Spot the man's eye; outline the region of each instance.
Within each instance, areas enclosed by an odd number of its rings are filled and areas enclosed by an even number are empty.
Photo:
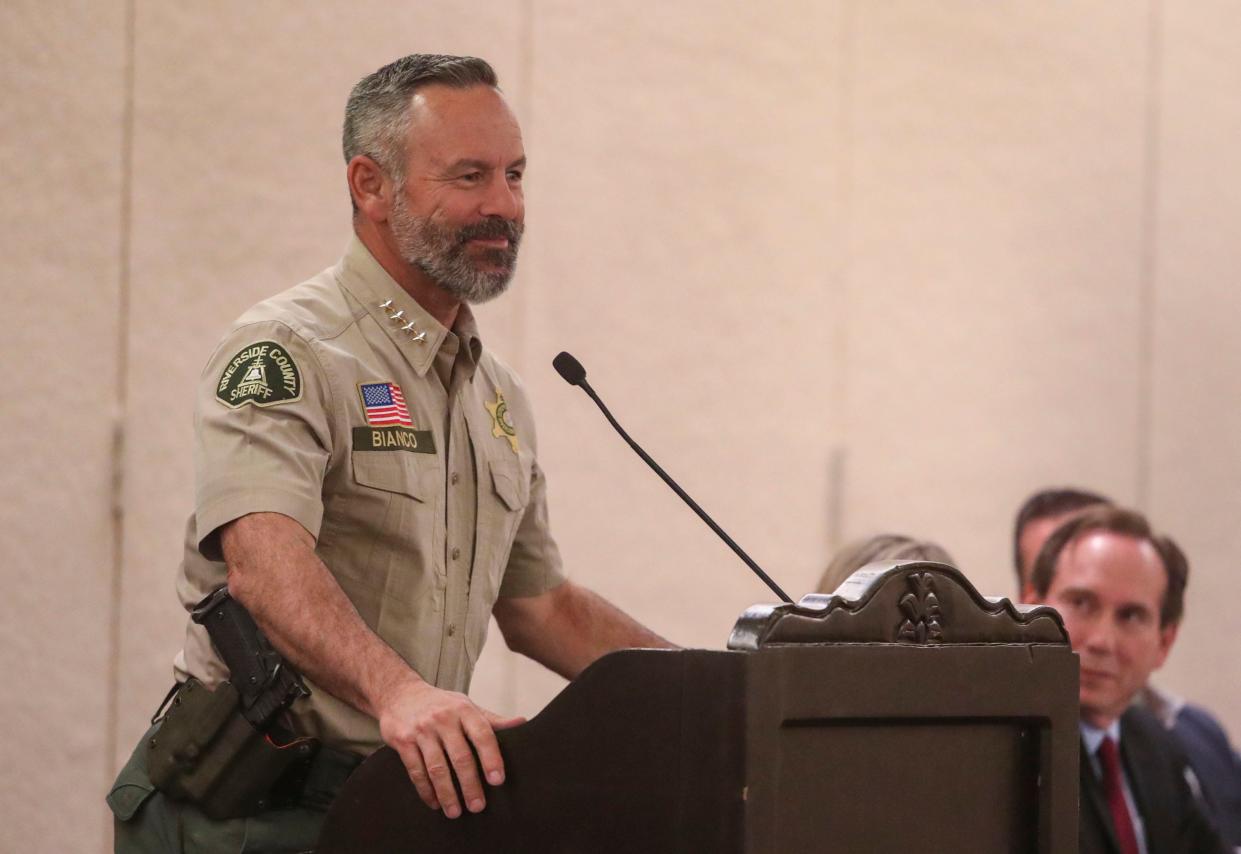
[[[461,175],[459,179],[461,182],[472,184],[480,182],[482,179],[482,172],[471,172]]]
[[[509,181],[513,183],[520,183],[523,178],[523,172],[519,170],[510,170],[507,174]]]

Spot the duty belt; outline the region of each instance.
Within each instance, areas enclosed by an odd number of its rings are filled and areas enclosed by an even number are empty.
[[[301,736],[275,720],[263,731],[256,730],[242,715],[236,692],[227,680],[211,691],[193,677],[173,688],[161,709],[160,727],[148,737],[147,766],[152,784],[171,798],[196,804],[210,818],[221,820],[252,815],[272,809],[299,806],[326,811],[363,757],[322,745],[318,739]]]
[[[272,790],[271,808],[303,807],[320,811],[327,811],[353,771],[361,762],[363,757],[351,752],[339,750],[320,745],[307,764],[294,765]]]

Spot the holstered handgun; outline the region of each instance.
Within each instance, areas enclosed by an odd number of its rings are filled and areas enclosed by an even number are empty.
[[[273,649],[245,608],[231,597],[223,585],[200,602],[191,613],[194,621],[206,627],[212,642],[230,670],[230,679],[211,690],[193,678],[176,689],[148,746],[148,771],[151,781],[171,798],[193,802],[210,818],[226,819],[255,814],[297,794],[319,746],[318,739],[297,737],[278,725],[275,717],[296,699],[310,694],[296,671]]]
[[[191,614],[192,620],[206,628],[212,642],[230,672],[230,681],[239,695],[241,713],[256,729],[265,731],[277,713],[288,707],[295,700],[310,694],[299,675],[270,644],[246,609],[231,596],[226,585],[221,585],[196,605]]]

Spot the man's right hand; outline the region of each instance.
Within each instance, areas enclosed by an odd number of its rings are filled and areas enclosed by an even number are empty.
[[[421,799],[432,809],[442,809],[446,818],[457,818],[462,812],[453,778],[455,774],[467,810],[477,813],[484,808],[486,801],[478,766],[490,785],[500,785],[504,780],[504,765],[494,731],[522,724],[525,718],[504,718],[477,706],[463,694],[439,689],[421,680],[401,684],[385,701],[379,715],[380,732],[384,742],[397,751]]]
[[[504,718],[478,707],[462,694],[438,689],[422,680],[399,655],[368,628],[314,550],[314,537],[295,520],[277,513],[255,513],[241,517],[220,529],[220,543],[228,568],[229,592],[244,605],[279,652],[320,688],[379,720],[382,739],[399,753],[423,802],[453,819],[463,810],[455,785],[459,784],[467,809],[474,813],[485,808],[485,797],[477,766],[493,786],[504,781],[504,768],[494,730],[521,724],[522,718]]]

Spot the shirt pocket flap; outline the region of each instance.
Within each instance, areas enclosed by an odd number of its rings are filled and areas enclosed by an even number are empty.
[[[492,459],[489,464],[494,490],[506,506],[512,511],[522,510],[529,501],[530,486],[528,477],[522,477],[522,468],[518,465],[516,460],[504,461]]]
[[[384,453],[366,451],[356,452],[352,454],[354,478],[358,484],[376,489],[408,496],[420,501],[426,501],[430,493],[429,484],[424,484],[423,472],[412,454],[397,451]]]

